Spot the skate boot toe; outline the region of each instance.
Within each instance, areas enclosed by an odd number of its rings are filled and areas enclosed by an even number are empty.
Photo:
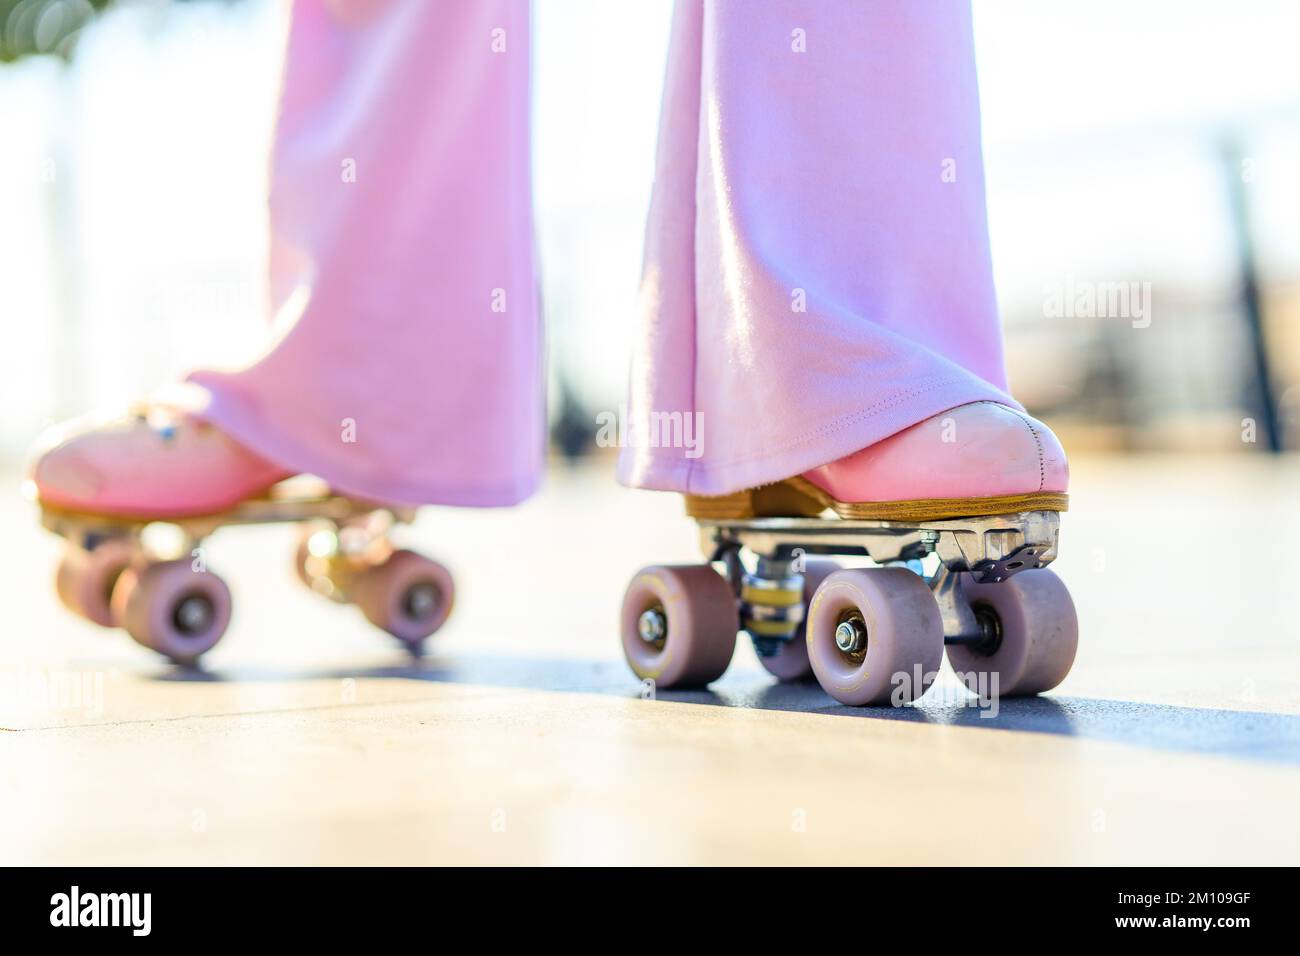
[[[846,517],[892,517],[883,512],[896,505],[897,517],[937,517],[941,513],[956,515],[1039,509],[1066,510],[1069,467],[1061,443],[1047,426],[1021,411],[993,402],[976,402],[945,411],[855,453],[811,471],[792,481],[812,494],[822,494],[827,505]]]
[[[103,475],[72,447],[61,445],[42,455],[34,462],[29,473],[29,487],[40,501],[51,501],[86,502],[95,500],[101,492],[104,484]]]
[[[43,435],[28,470],[27,493],[47,509],[112,516],[166,518],[219,512],[261,492],[291,473],[249,451],[216,428],[187,413],[162,407],[139,407],[117,417],[96,420],[84,419],[59,426]]]

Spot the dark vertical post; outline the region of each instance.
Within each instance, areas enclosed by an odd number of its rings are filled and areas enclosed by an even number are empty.
[[[1228,136],[1223,142],[1221,151],[1232,220],[1239,277],[1241,306],[1247,323],[1251,347],[1251,362],[1256,394],[1256,414],[1263,440],[1271,453],[1282,452],[1282,438],[1279,426],[1275,393],[1273,389],[1261,303],[1258,267],[1254,245],[1250,206],[1245,187],[1243,157],[1238,141]]]

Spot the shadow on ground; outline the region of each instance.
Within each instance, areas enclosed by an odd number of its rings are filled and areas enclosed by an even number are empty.
[[[1216,755],[1300,765],[1300,715],[1194,708],[1151,703],[1060,696],[1002,700],[995,712],[936,687],[918,706],[855,708],[838,705],[814,683],[778,684],[761,671],[736,669],[704,691],[657,691],[657,700],[720,706],[822,714],[859,719],[880,719],[1073,736],[1165,750]],[[621,662],[505,657],[478,655],[446,660],[435,658],[348,670],[275,670],[234,668],[220,671],[170,670],[157,675],[161,681],[260,681],[317,679],[399,679],[631,697],[639,697],[641,688]]]

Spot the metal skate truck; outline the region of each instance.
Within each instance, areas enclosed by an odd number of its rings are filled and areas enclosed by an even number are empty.
[[[1060,516],[1069,500],[1062,492],[963,500],[842,505],[800,477],[718,498],[686,495],[687,514],[698,522],[705,564],[649,567],[638,573],[626,591],[621,614],[622,646],[633,672],[661,688],[704,686],[720,677],[731,663],[738,632],[747,633],[764,668],[783,682],[813,677],[829,695],[846,705],[901,704],[919,699],[933,683],[945,654],[965,685],[983,698],[1033,695],[1053,688],[1067,676],[1076,655],[1078,626],[1074,605],[1063,582],[1047,567],[1057,556]],[[872,567],[845,567],[823,556],[870,560]]]

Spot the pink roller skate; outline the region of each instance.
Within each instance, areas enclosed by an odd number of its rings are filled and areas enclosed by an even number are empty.
[[[286,522],[302,525],[297,561],[298,576],[312,589],[336,601],[355,603],[372,623],[397,637],[412,653],[448,619],[454,596],[452,577],[443,566],[414,552],[395,549],[389,538],[392,528],[413,518],[415,511],[334,494],[318,480],[297,476],[247,450],[213,426],[179,407],[152,403],[114,420],[63,427],[49,434],[31,468],[25,491],[40,505],[43,525],[69,542],[57,573],[57,592],[68,609],[102,626],[122,626],[136,641],[182,664],[193,664],[222,638],[229,622],[232,604],[229,588],[207,565],[199,546],[214,531],[228,525]],[[166,523],[179,529],[180,546],[163,555],[144,543],[146,526]]]
[[[1049,428],[1024,413],[996,403],[981,402],[953,408],[845,458],[778,483],[716,497],[686,496],[687,514],[697,520],[708,565],[644,568],[629,586],[622,609],[622,642],[632,670],[662,687],[701,686],[719,678],[730,663],[738,629],[749,633],[763,666],[782,681],[814,676],[832,698],[849,705],[903,703],[918,699],[932,684],[944,654],[968,686],[982,696],[1033,695],[1056,687],[1071,669],[1077,645],[1077,617],[1066,586],[1046,567],[1057,555],[1060,512],[1067,509],[1068,468],[1063,450]],[[814,554],[869,558],[877,567],[843,568]]]

